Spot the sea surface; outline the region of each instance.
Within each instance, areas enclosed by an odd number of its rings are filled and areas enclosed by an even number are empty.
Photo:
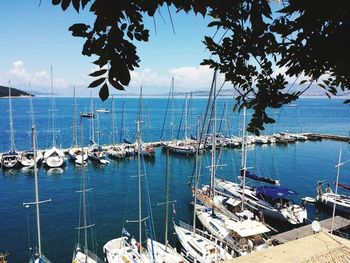
[[[94,189],[88,192],[88,206],[89,222],[96,225],[89,230],[89,248],[102,257],[102,247],[107,241],[121,236],[123,226],[131,235],[138,236],[138,224],[127,221],[137,220],[138,212],[138,185],[138,159],[129,158],[124,160],[112,160],[108,166],[96,165],[90,162],[86,167],[76,167],[70,162],[61,170],[47,170],[41,167],[39,173],[40,200],[53,200],[40,206],[41,218],[42,244],[44,254],[53,262],[70,262],[75,244],[79,241],[84,242],[82,233],[78,236],[76,228],[81,220],[81,197],[79,192],[82,174],[87,177],[87,187]],[[269,145],[250,147],[248,153],[248,168],[261,175],[280,180],[281,184],[298,192],[295,202],[300,203],[300,198],[306,196],[314,197],[317,182],[321,180],[327,183],[334,184],[339,152],[342,148],[343,161],[350,160],[350,147],[348,143],[324,140],[316,142],[299,142],[285,146]],[[34,201],[34,179],[32,171],[24,170],[0,171],[0,212],[1,216],[0,231],[0,252],[9,252],[8,262],[27,262],[31,247],[35,244],[35,226],[34,207],[25,208],[22,203]],[[267,126],[263,134],[270,134],[282,131],[299,132],[312,132],[343,135],[349,135],[350,125],[350,106],[344,105],[340,99],[304,99],[299,100],[293,105],[270,111],[271,116],[277,120],[276,124]],[[51,148],[53,141],[52,130],[52,116],[55,116],[55,141],[58,146],[69,148],[72,144],[73,119],[75,115],[78,128],[78,141],[81,141],[80,125],[82,125],[84,145],[88,145],[91,136],[89,119],[83,119],[81,123],[78,114],[74,115],[73,98],[55,98],[55,111],[51,111],[51,98],[33,98],[34,113],[38,134],[38,145],[40,149]],[[172,131],[174,137],[184,137],[185,115],[183,111],[186,107],[184,98],[175,99],[173,107],[171,102],[164,122],[164,116],[168,103],[166,98],[145,98],[142,103],[142,138],[144,142],[159,141],[163,129],[163,139],[169,139]],[[172,202],[169,208],[170,222],[169,239],[172,244],[177,244],[171,222],[181,220],[188,223],[192,223],[192,195],[188,185],[191,178],[194,164],[194,158],[178,155],[171,155],[169,169],[170,182],[169,193]],[[143,217],[152,216],[156,240],[164,241],[165,206],[161,204],[165,201],[165,154],[159,147],[156,151],[155,160],[143,160],[142,165],[143,200],[147,200],[147,192],[149,192],[152,214],[147,213],[147,204],[143,205]],[[114,137],[116,142],[125,139],[133,142],[135,134],[136,118],[139,111],[139,99],[125,99],[115,98],[115,114],[101,113],[95,123],[95,142],[99,136],[100,144],[112,144],[112,117],[115,116],[116,131]],[[15,145],[18,150],[30,149],[30,130],[31,122],[28,98],[12,99],[13,109],[13,121],[15,132]],[[242,115],[232,111],[233,99],[220,99],[218,103],[218,127],[223,134],[240,135],[242,128]],[[218,177],[236,181],[240,165],[240,149],[223,149],[218,156],[220,166],[217,171]],[[188,136],[196,134],[196,123],[199,116],[203,116],[207,104],[207,99],[195,99],[187,102],[188,113],[187,132]],[[0,99],[0,152],[9,151],[9,122],[8,99]],[[209,178],[210,152],[202,156],[202,173],[200,185],[208,183]],[[329,211],[320,211],[312,205],[308,205],[308,217],[310,221],[331,216]],[[345,164],[340,171],[340,182],[350,185],[350,166]],[[90,111],[90,98],[77,98],[78,112]],[[103,103],[97,98],[93,100],[95,109],[105,108],[112,109],[111,100]],[[121,108],[125,101],[125,111]],[[143,232],[151,235],[149,230]],[[226,103],[226,111],[222,110]],[[182,119],[182,127],[178,128]]]

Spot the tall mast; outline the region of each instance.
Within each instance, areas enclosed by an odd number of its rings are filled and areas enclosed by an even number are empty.
[[[92,93],[90,90],[90,112],[91,116],[90,129],[90,135],[92,144],[96,143],[95,142],[94,133],[94,109],[92,97]]]
[[[199,173],[200,171],[198,161],[199,156],[200,138],[200,116],[198,116],[197,121],[197,136],[196,134],[197,140],[196,148],[195,163],[195,171],[194,190],[194,203],[193,222],[193,228],[192,232],[193,236],[195,236],[196,224],[196,218],[195,209],[197,198],[197,192],[199,177]]]
[[[169,177],[169,149],[167,146],[166,151],[166,184],[165,207],[165,251],[167,251],[168,245],[168,205],[169,193],[168,195],[169,187],[168,179]]]
[[[73,122],[73,130],[72,137],[73,147],[76,147],[78,145],[77,138],[77,118],[76,120],[77,111],[76,98],[75,87],[73,87],[73,91],[74,105]]]
[[[214,73],[213,86],[213,120],[212,139],[212,154],[211,177],[211,189],[212,199],[214,199],[215,195],[215,182],[216,162],[216,111],[217,103],[216,84],[216,69]],[[214,215],[214,208],[213,206],[212,212]]]
[[[185,128],[184,135],[185,139],[187,139],[187,135],[188,125],[187,120],[188,122],[187,118],[188,120],[188,109],[187,98],[187,94],[186,92],[185,99]]]
[[[335,194],[335,198],[333,206],[332,217],[331,234],[333,234],[334,226],[334,221],[336,206],[336,200],[338,189],[339,177],[340,171],[340,167],[345,163],[341,163],[342,153],[342,149],[340,149],[339,156],[338,164],[336,166],[337,170],[336,181]]]
[[[247,169],[246,164],[247,160],[246,137],[246,108],[244,105],[243,112],[243,117],[242,136],[242,159],[241,168],[242,186],[242,210],[244,209],[245,205],[245,187],[246,171]]]
[[[11,85],[9,80],[9,117],[10,135],[10,152],[15,152],[15,147],[14,134],[13,123],[12,108],[11,91]]]
[[[138,120],[137,123],[137,129],[138,137],[137,135],[138,154],[138,204],[139,216],[138,220],[139,226],[139,243],[142,244],[142,209],[142,205],[141,182],[141,160],[142,152],[141,137],[140,124],[140,120]],[[140,253],[141,255],[141,251],[140,249]]]
[[[170,126],[171,130],[171,140],[175,139],[174,138],[174,121],[175,123],[174,116],[174,109],[175,111],[174,106],[174,77],[172,77],[171,92],[172,108],[172,114]]]
[[[114,110],[115,112],[114,105],[114,97],[112,94],[112,115],[111,113],[112,121],[112,145],[116,144],[115,143],[115,115]]]
[[[86,185],[85,170],[83,166],[82,169],[82,193],[83,211],[84,237],[84,246],[85,262],[87,263],[88,255],[88,237],[87,228],[89,227],[87,224],[87,216],[86,197]],[[82,147],[81,154],[82,162],[84,162],[83,156],[84,152],[83,145],[83,125],[82,118],[80,123],[81,133],[81,143]]]
[[[120,135],[120,141],[121,143],[124,136],[124,130],[125,114],[125,101],[124,99],[122,106],[122,118],[121,122]]]
[[[50,70],[51,74],[51,103],[52,119],[52,143],[53,147],[56,147],[55,130],[55,107],[54,102],[53,85],[53,70],[52,65]]]
[[[37,230],[38,250],[39,255],[41,256],[41,238],[40,219],[39,200],[38,182],[37,165],[37,161],[36,163],[37,158],[36,141],[36,136],[35,125],[32,125],[32,140],[34,155],[34,165],[35,193],[35,200],[36,212]]]

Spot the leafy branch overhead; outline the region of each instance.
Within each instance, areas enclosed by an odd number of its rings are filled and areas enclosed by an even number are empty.
[[[212,55],[210,59],[204,59],[201,64],[216,68],[225,76],[225,81],[231,83],[238,93],[236,107],[245,106],[254,110],[248,130],[258,134],[266,124],[276,122],[265,113],[268,108],[278,108],[296,99],[313,84],[317,83],[329,96],[337,94],[339,90],[348,91],[350,86],[349,68],[350,58],[347,36],[350,32],[350,4],[347,0],[333,1],[319,0],[299,1],[295,0],[283,1],[279,5],[276,1],[260,0],[217,1],[209,0],[195,1],[183,0],[172,1],[152,0],[121,1],[103,0],[51,0],[54,5],[60,4],[64,11],[71,5],[79,12],[87,7],[96,17],[94,25],[74,24],[69,28],[73,36],[85,38],[82,54],[97,57],[94,63],[100,68],[89,75],[97,79],[88,86],[91,88],[100,87],[100,97],[103,101],[109,97],[109,84],[120,91],[130,83],[130,71],[139,66],[140,59],[133,41],[149,41],[149,30],[144,28],[143,16],[153,16],[161,6],[174,6],[178,11],[191,12],[211,17],[211,21],[207,26],[217,28],[217,35],[221,35],[220,40],[208,35],[203,41]],[[289,91],[293,83],[289,83],[288,79],[301,77],[298,84],[306,86],[303,91]],[[277,74],[276,68],[287,68],[286,74]]]

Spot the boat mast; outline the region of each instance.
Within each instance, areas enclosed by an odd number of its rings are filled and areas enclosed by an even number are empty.
[[[87,230],[89,226],[87,224],[87,216],[86,197],[86,185],[85,170],[83,166],[82,168],[82,192],[83,212],[83,221],[84,227],[83,225],[84,231],[84,246],[85,262],[87,263],[88,257],[88,235]],[[83,164],[84,164],[84,160],[83,155],[84,155],[83,142],[83,129],[82,118],[81,120],[80,126],[81,130],[81,143],[82,145],[81,156]]]
[[[171,140],[175,139],[174,138],[174,121],[175,123],[174,116],[174,109],[175,111],[174,106],[174,77],[172,77],[171,92],[172,108],[172,116],[170,125],[171,131]]]
[[[242,161],[241,168],[242,186],[242,210],[244,209],[245,205],[245,187],[246,171],[247,169],[246,164],[247,158],[246,139],[246,108],[244,105],[243,110],[243,117],[242,136]]]
[[[125,101],[124,99],[122,106],[122,117],[120,131],[120,141],[121,143],[124,136],[124,130],[125,114]]]
[[[140,120],[137,120],[137,129],[138,137],[137,135],[138,154],[138,207],[139,213],[138,217],[139,229],[139,243],[142,244],[142,209],[141,211],[142,207],[141,185],[141,160],[142,152],[141,137],[140,124]],[[141,255],[141,248],[140,250],[140,257]]]
[[[90,127],[90,131],[91,143],[93,144],[95,143],[94,132],[94,109],[92,96],[92,92],[90,90],[90,110],[91,118]]]
[[[217,103],[216,84],[216,69],[214,73],[213,84],[212,82],[213,88],[213,117],[212,142],[212,152],[211,156],[212,160],[211,171],[211,194],[212,200],[214,199],[215,195],[215,182],[216,162],[216,111]],[[212,212],[213,216],[215,214],[214,209],[214,205],[212,208]]]
[[[334,222],[336,206],[337,197],[338,189],[339,177],[340,171],[340,167],[345,163],[341,163],[342,153],[342,149],[340,149],[339,156],[338,164],[336,166],[337,169],[336,180],[335,194],[334,196],[335,198],[333,206],[332,217],[331,234],[333,234],[334,226]]]
[[[187,121],[189,120],[187,120],[188,118],[188,107],[187,94],[186,92],[185,99],[185,125],[184,136],[186,141],[187,137],[188,123]]]
[[[169,149],[167,146],[166,151],[166,187],[165,204],[165,250],[167,253],[168,243],[168,210],[169,202],[168,204],[169,195],[168,193],[169,189],[169,185],[168,181],[169,177]]]
[[[39,255],[41,256],[41,237],[40,218],[39,200],[38,181],[38,174],[37,164],[36,160],[37,160],[36,140],[36,136],[35,125],[32,125],[32,142],[34,154],[34,176],[35,182],[34,180],[35,186],[35,200],[36,212],[37,230],[38,250]]]
[[[112,95],[112,112],[111,116],[112,120],[112,145],[115,145],[115,115],[114,110],[115,112],[114,105],[114,95]]]
[[[196,219],[195,208],[197,200],[197,191],[199,178],[199,174],[200,170],[198,166],[199,166],[198,162],[200,146],[200,116],[198,116],[197,121],[197,136],[196,134],[197,139],[195,161],[195,171],[194,190],[194,201],[193,220],[193,226],[192,235],[195,236],[196,224]]]
[[[76,147],[78,145],[77,138],[77,118],[76,120],[77,111],[76,98],[75,87],[73,87],[73,91],[74,105],[73,123],[73,130],[72,137],[73,147]]]
[[[53,70],[52,65],[50,70],[51,74],[51,103],[52,119],[52,143],[53,147],[56,147],[55,130],[55,112],[54,114],[55,107],[54,103],[53,86]]]
[[[10,122],[9,120],[10,132],[10,152],[15,152],[15,148],[14,134],[13,123],[12,108],[11,91],[10,85],[11,87],[10,80],[9,82],[9,116]]]

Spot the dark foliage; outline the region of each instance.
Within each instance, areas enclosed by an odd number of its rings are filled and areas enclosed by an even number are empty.
[[[120,91],[130,83],[130,71],[139,66],[140,59],[133,41],[149,41],[149,30],[144,28],[143,19],[144,15],[153,16],[159,7],[173,5],[178,11],[191,12],[204,16],[209,15],[212,19],[208,26],[216,27],[222,38],[218,41],[208,35],[203,41],[212,54],[212,58],[203,60],[202,65],[208,65],[219,70],[238,92],[236,108],[240,109],[243,105],[254,110],[248,130],[257,133],[264,128],[264,124],[276,122],[266,114],[266,108],[277,108],[298,98],[313,83],[317,83],[329,95],[336,95],[339,90],[348,90],[350,86],[349,65],[350,61],[347,35],[350,31],[350,2],[345,0],[334,1],[320,0],[299,1],[295,0],[284,1],[279,6],[280,10],[272,14],[271,7],[274,2],[266,0],[223,0],[219,1],[211,0],[192,1],[184,0],[170,1],[152,0],[119,1],[107,0],[52,0],[53,5],[60,5],[64,11],[71,5],[79,12],[89,4],[90,11],[97,16],[93,25],[75,24],[70,27],[73,36],[86,38],[82,53],[88,56],[94,55],[99,58],[94,62],[100,69],[89,75],[96,78],[89,86],[91,88],[100,87],[100,97],[103,101],[109,97],[108,83]],[[299,82],[307,86],[302,92],[289,92],[287,88],[291,83],[287,82],[286,76],[281,74],[273,74],[276,67],[287,67],[286,75],[291,77],[300,77],[303,73],[306,77]],[[327,78],[322,77],[326,74]]]

